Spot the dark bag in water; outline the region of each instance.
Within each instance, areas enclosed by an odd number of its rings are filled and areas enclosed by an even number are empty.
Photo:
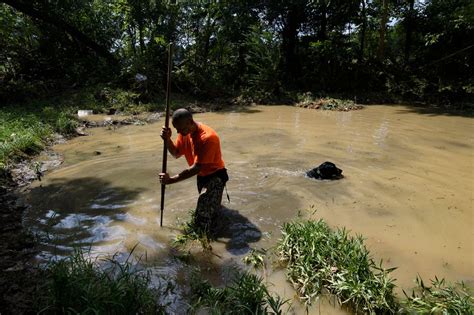
[[[306,171],[306,176],[310,178],[321,179],[331,179],[331,180],[343,178],[342,171],[341,169],[337,168],[335,164],[331,162],[326,161],[317,167],[307,172]]]

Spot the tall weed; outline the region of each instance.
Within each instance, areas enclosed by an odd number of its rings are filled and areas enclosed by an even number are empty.
[[[397,305],[393,291],[395,284],[389,273],[395,268],[386,269],[380,264],[375,263],[364,244],[361,236],[351,237],[345,229],[331,230],[323,220],[318,221],[294,222],[283,224],[282,235],[277,248],[279,259],[287,267],[287,277],[296,289],[301,299],[308,305],[325,290],[335,294],[341,304],[349,306],[357,312],[376,314],[397,312]]]
[[[134,270],[129,262],[121,263],[109,259],[110,266],[107,270],[102,269],[98,262],[86,258],[81,251],[76,251],[73,255],[63,260],[51,263],[45,271],[45,282],[38,290],[36,306],[38,313],[51,313],[55,314],[74,313],[115,314],[164,314],[164,310],[158,303],[154,293],[148,286],[150,277]]]

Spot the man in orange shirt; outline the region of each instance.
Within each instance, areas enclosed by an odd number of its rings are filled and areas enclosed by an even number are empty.
[[[209,233],[212,221],[221,207],[222,196],[225,185],[228,179],[229,179],[221,153],[220,140],[216,132],[211,128],[201,123],[194,121],[191,113],[185,109],[179,109],[173,112],[172,123],[178,133],[176,143],[171,140],[171,129],[163,127],[161,134],[162,139],[167,142],[169,153],[176,158],[178,158],[184,155],[188,163],[189,167],[176,175],[170,177],[168,173],[159,173],[161,183],[166,185],[173,184],[197,175],[197,183],[199,196],[196,208],[194,220],[195,228],[202,232]]]

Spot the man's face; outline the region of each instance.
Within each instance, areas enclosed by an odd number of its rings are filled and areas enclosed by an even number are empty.
[[[192,121],[187,119],[180,119],[182,120],[177,120],[172,122],[173,125],[177,131],[177,132],[183,136],[185,136],[189,134],[191,129],[192,123]]]

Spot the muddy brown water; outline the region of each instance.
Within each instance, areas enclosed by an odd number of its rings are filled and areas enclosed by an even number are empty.
[[[375,259],[382,259],[387,267],[399,267],[393,273],[400,293],[402,289],[412,289],[417,273],[425,279],[443,277],[450,281],[466,281],[472,288],[474,281],[473,189],[474,185],[473,167],[474,127],[472,117],[419,114],[404,106],[371,106],[359,111],[345,112],[320,111],[284,106],[258,106],[239,112],[195,114],[195,119],[213,127],[220,134],[224,157],[231,179],[227,186],[231,202],[223,201],[227,227],[212,245],[215,255],[208,256],[197,253],[192,264],[204,267],[205,274],[217,283],[224,281],[227,266],[239,264],[250,248],[270,248],[280,236],[280,226],[299,214],[308,218],[323,218],[333,227],[346,227],[354,234],[362,234]],[[176,310],[180,310],[180,287],[187,265],[176,258],[169,244],[180,231],[179,223],[188,220],[188,211],[194,207],[197,196],[195,180],[189,180],[167,187],[163,229],[159,225],[160,186],[156,175],[161,168],[162,142],[159,136],[161,123],[142,126],[128,126],[116,129],[89,129],[90,136],[76,138],[53,148],[64,155],[64,164],[47,175],[42,182],[35,182],[25,198],[32,206],[24,222],[44,238],[42,258],[66,256],[74,245],[88,246],[90,254],[118,254],[124,257],[138,244],[134,252],[157,278],[164,276],[175,279],[178,284],[174,302]],[[344,170],[345,179],[337,181],[319,181],[305,178],[303,173],[325,161],[331,161]],[[294,300],[294,292],[286,282],[283,270],[273,271],[270,267],[266,280],[271,284],[271,290]],[[310,311],[337,314],[345,312],[325,301]],[[169,158],[168,170],[173,174],[186,167],[185,160]],[[303,313],[302,309],[295,300],[293,313]]]

